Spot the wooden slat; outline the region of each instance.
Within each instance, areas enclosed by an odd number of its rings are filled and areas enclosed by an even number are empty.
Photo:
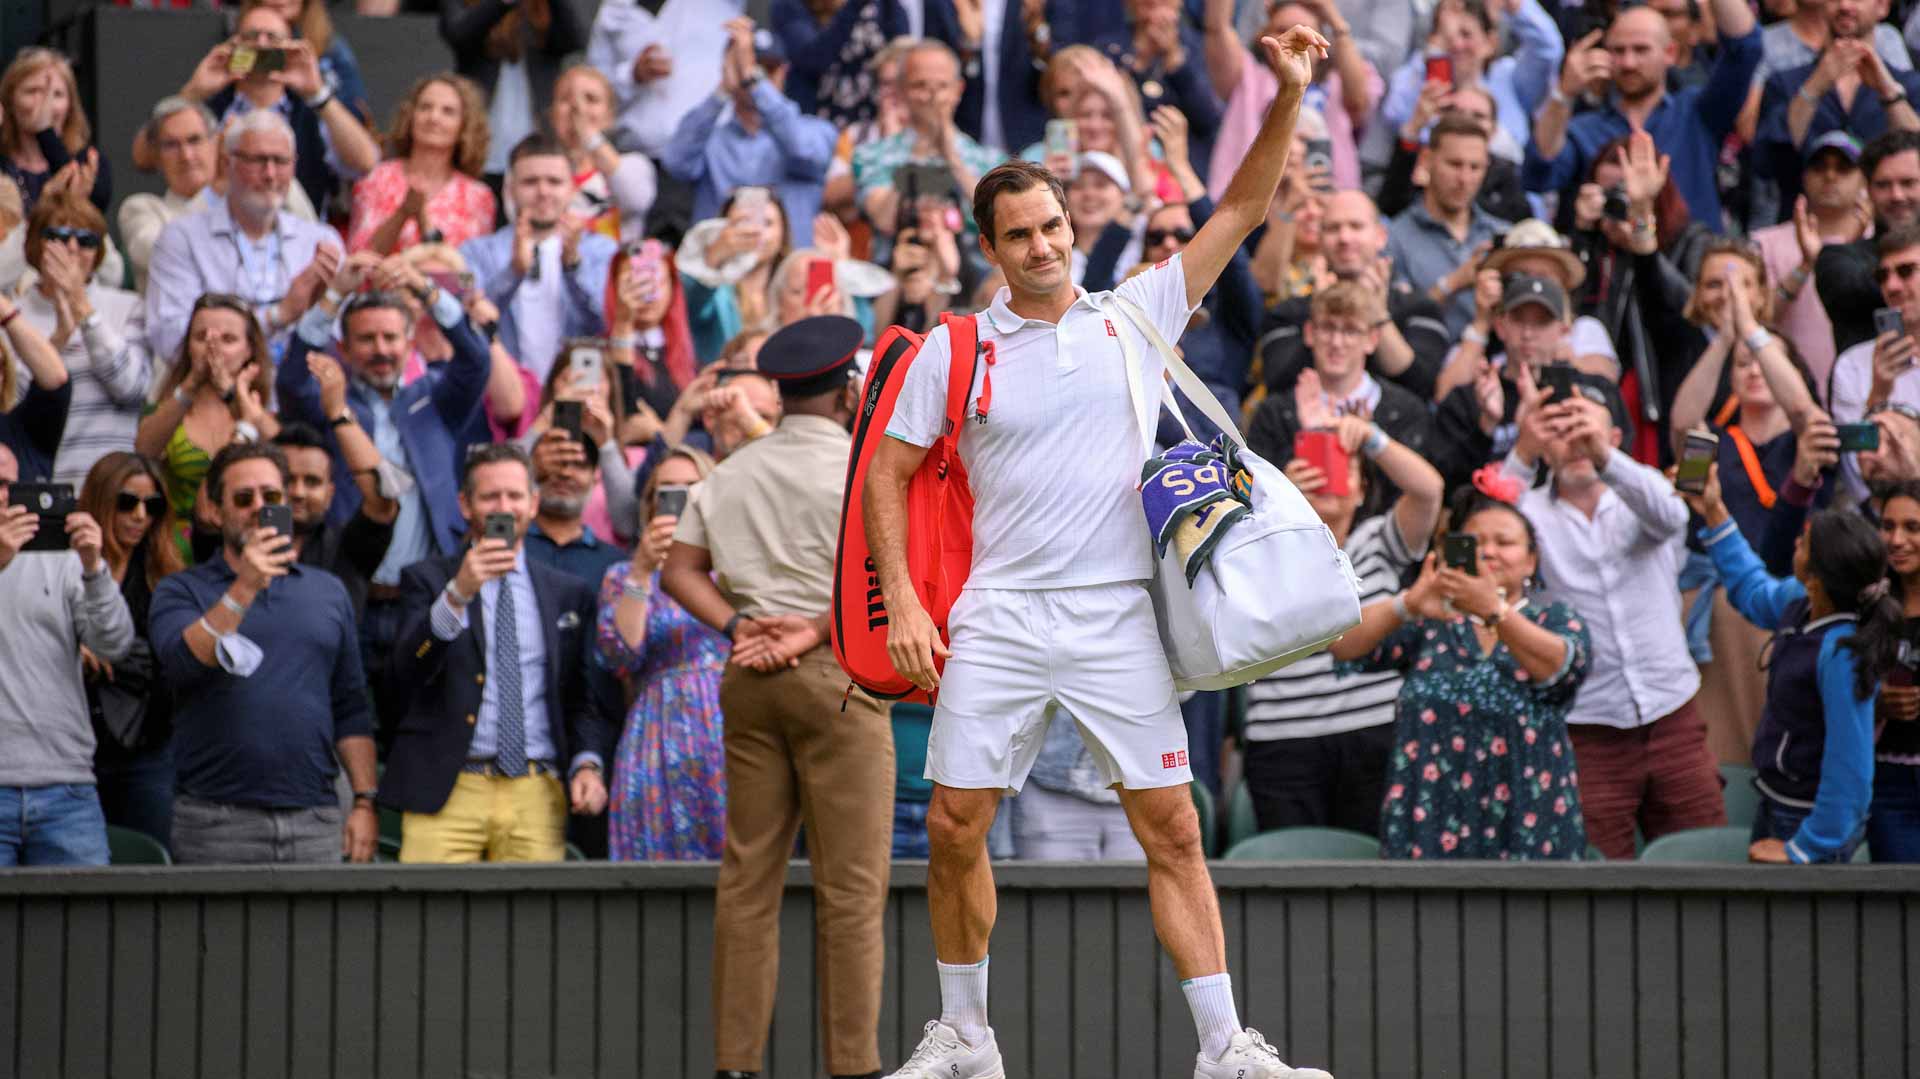
[[[1144,942],[1121,941],[1116,938],[1116,913],[1111,892],[1091,891],[1071,895],[1072,1012],[1074,1019],[1070,1032],[1075,1075],[1115,1075],[1118,1065],[1116,1026],[1118,986],[1116,981],[1117,952],[1125,947],[1144,947]]]
[[[375,898],[377,926],[374,936],[379,989],[374,1013],[376,1074],[383,1079],[410,1079],[423,1073],[421,1048],[425,1032],[423,1022],[427,1007],[425,901],[421,895],[395,895]],[[433,965],[436,970],[446,961],[444,954],[435,952]],[[443,1023],[436,1032],[444,1033],[445,1006],[440,1004],[437,1013]],[[453,938],[451,927],[441,924],[440,932],[444,938]],[[448,987],[437,983],[434,990],[445,992]],[[353,1074],[342,1070],[343,1077]],[[436,943],[447,943],[438,937]]]
[[[1718,897],[1688,895],[1679,897],[1681,1071],[1682,1075],[1721,1079],[1727,1076],[1726,969],[1722,935],[1723,906]]]
[[[200,948],[202,904],[191,898],[169,897],[156,903],[156,970],[154,1012],[155,1039],[155,1075],[167,1077],[198,1075],[201,986]]]
[[[1460,904],[1459,894],[1439,893],[1421,895],[1416,911],[1417,939],[1416,951],[1420,983],[1416,1004],[1421,1045],[1420,1069],[1423,1074],[1463,1075],[1462,997],[1468,988],[1462,984]]]
[[[594,959],[599,984],[597,1027],[597,1075],[608,1077],[648,1074],[685,1074],[679,1062],[679,1035],[669,1040],[662,1031],[659,1046],[650,1045],[649,1014],[643,990],[656,963],[655,944],[643,937],[641,926],[642,896],[632,893],[614,893],[596,897],[599,937]],[[662,1056],[658,1072],[642,1063],[642,1045]]]
[[[901,1047],[903,1019],[900,1014],[899,1000],[903,958],[900,939],[901,892],[890,890],[883,917],[884,971],[877,1039],[883,1072],[893,1067],[911,1052],[912,1046]]]
[[[1071,896],[1060,892],[1028,895],[1030,935],[1028,942],[1030,1000],[1027,1013],[1032,1017],[1030,1058],[1031,1075],[1073,1075],[1074,1024],[1072,978],[1074,962]]]
[[[222,896],[206,900],[202,913],[199,959],[201,994],[198,1016],[200,1032],[199,1075],[222,1079],[239,1079],[245,1074],[246,1006],[250,990],[246,957],[246,898]]]
[[[310,991],[316,996],[331,987],[332,1074],[343,1077],[376,1075],[378,1065],[378,1016],[383,997],[388,994],[417,995],[417,968],[411,963],[394,964],[394,957],[382,950],[378,898],[349,896],[297,901],[295,911],[295,940],[306,940],[306,928],[331,918],[337,934],[333,955],[335,979],[331,986],[311,987],[300,965],[305,946],[296,953],[295,1028],[318,1033],[321,1024],[308,1022],[302,1002]],[[303,1073],[301,1056],[296,1046],[295,1074]],[[406,1032],[411,1040],[418,1028],[409,1025]],[[393,966],[397,965],[404,976],[393,978]],[[316,1068],[311,1074],[316,1076],[330,1073]],[[410,926],[417,928],[417,917]]]
[[[1547,961],[1551,1024],[1551,1075],[1556,1079],[1592,1079],[1595,1038],[1593,1004],[1593,979],[1592,896],[1574,893],[1547,896],[1548,946]]]
[[[1373,943],[1374,917],[1372,896],[1349,896],[1331,900],[1330,971],[1333,987],[1329,1002],[1332,1026],[1332,1044],[1325,1062],[1307,1058],[1288,1062],[1322,1067],[1334,1073],[1362,1076],[1376,1074],[1374,1033],[1376,1018],[1373,977],[1375,958]]]
[[[936,963],[927,898],[923,891],[902,893],[899,915],[900,953],[897,1013],[901,1055],[883,1063],[885,1067],[895,1067],[920,1043],[925,1022],[939,1018],[941,1008]],[[1001,897],[998,921],[989,947],[989,1019],[999,1023],[995,1031],[1010,1073],[1026,1053],[1025,1022],[1020,1020],[1026,1000],[1024,954],[1025,926],[1024,897],[1011,895]]]
[[[1330,932],[1331,922],[1328,897],[1324,893],[1292,896],[1288,902],[1288,1014],[1287,1043],[1282,1057],[1293,1065],[1305,1062],[1324,1063],[1330,1060],[1332,1042],[1330,1004],[1332,993]]]
[[[1855,1079],[1862,1074],[1859,1029],[1859,993],[1861,966],[1858,904],[1852,899],[1824,895],[1813,900],[1817,1003],[1812,1033],[1815,1042],[1817,1075],[1825,1079]]]
[[[1240,925],[1241,947],[1229,952],[1243,1025],[1260,1030],[1290,1062],[1291,998],[1289,972],[1293,966],[1292,940],[1288,925],[1291,906],[1285,893],[1255,892],[1230,892],[1222,898],[1223,910],[1232,911],[1234,921]],[[1177,989],[1165,1002],[1176,1020],[1187,1016],[1187,1004]],[[1191,1035],[1180,1033],[1175,1040],[1182,1051],[1191,1044]]]
[[[422,907],[420,1026],[414,1053],[422,1079],[449,1079],[467,1074],[466,998],[468,975],[468,913],[466,896],[427,896]]]
[[[1903,941],[1902,913],[1899,900],[1875,897],[1863,901],[1861,909],[1860,1036],[1862,1066],[1860,1079],[1894,1079],[1911,1075],[1906,1048],[1906,1033],[1912,1025],[1911,997]]]
[[[1117,1058],[1114,1074],[1119,1079],[1146,1079],[1156,1074],[1156,1038],[1160,992],[1158,949],[1139,946],[1124,947],[1114,945],[1114,985],[1117,993],[1115,1038]],[[1113,893],[1114,908],[1113,935],[1114,942],[1152,940],[1152,924],[1145,891]],[[1230,960],[1237,953],[1229,951]]]
[[[1506,1028],[1505,952],[1509,942],[1504,931],[1502,896],[1495,894],[1467,894],[1461,899],[1461,972],[1463,1021],[1461,1027],[1466,1076],[1495,1076],[1503,1074]]]
[[[514,896],[508,901],[507,922],[509,929],[507,982],[510,990],[507,998],[510,1074],[551,1074],[553,1055],[553,1029],[556,1007],[552,895],[535,893]]]
[[[370,1062],[373,1036],[371,1018],[374,939],[357,938],[343,929],[336,933],[333,898],[329,896],[294,897],[290,912],[290,949],[293,971],[289,988],[289,1029],[286,1046],[290,1073],[296,1079],[320,1079],[332,1075],[337,1043],[347,1042]],[[336,996],[369,1010],[363,1024],[341,1023],[336,1034],[334,1007]],[[363,1065],[350,1074],[369,1075],[372,1067]],[[362,987],[358,994],[348,990],[349,983]],[[364,970],[354,969],[364,962]]]
[[[107,899],[81,899],[67,905],[64,943],[66,964],[64,1002],[64,1030],[63,1073],[70,1075],[106,1075],[110,1031],[112,919]]]
[[[108,1004],[111,1026],[108,1067],[112,1075],[148,1076],[154,1073],[156,994],[156,904],[151,900],[129,897],[112,901],[111,993]],[[11,911],[7,904],[0,904],[0,972],[17,969],[7,956],[6,936],[12,928]],[[10,979],[0,975],[0,997],[4,997]],[[0,1039],[0,1059],[5,1059],[5,1041]],[[0,1000],[0,1017],[10,1013]]]
[[[20,927],[23,905],[19,901],[0,899],[0,1067],[12,1074],[17,1074],[21,1035],[18,1010],[20,981],[25,972],[21,957]]]
[[[1383,1076],[1412,1076],[1420,1073],[1421,1043],[1419,1026],[1414,1020],[1421,994],[1417,958],[1416,896],[1405,893],[1383,893],[1375,899],[1373,915],[1376,949],[1373,969],[1378,1010],[1374,1026],[1377,1051],[1376,1074]]]
[[[555,1074],[561,1076],[595,1076],[600,992],[598,961],[599,944],[595,897],[568,894],[552,897],[556,930],[551,971],[555,1013],[551,1035]],[[631,967],[635,956],[630,952],[621,957]]]
[[[778,915],[778,983],[768,1041],[766,1074],[773,1075],[807,1075],[815,1073],[816,1016],[823,1001],[816,1001],[818,980],[814,975],[816,958],[824,962],[824,956],[816,957],[812,894],[810,890],[790,890],[784,895]]]
[[[1725,962],[1726,1074],[1730,1079],[1770,1075],[1770,1044],[1774,1031],[1769,1009],[1768,923],[1765,898],[1734,895],[1724,899],[1723,938],[1726,942]],[[1789,1030],[1803,1029],[1807,1017],[1803,1014],[1795,1018]]]
[[[1768,930],[1764,938],[1770,973],[1769,1022],[1776,1035],[1772,1040],[1771,1069],[1774,1076],[1813,1076],[1816,994],[1812,907],[1808,898],[1775,896],[1768,899]]]
[[[1639,1045],[1636,1002],[1634,929],[1635,897],[1607,895],[1593,897],[1591,930],[1594,940],[1592,967],[1592,1022],[1596,1035],[1592,1074],[1595,1079],[1632,1079],[1636,1076]]]
[[[510,1073],[513,1001],[510,968],[510,940],[514,929],[509,897],[488,895],[469,898],[465,924],[466,946],[464,978],[465,1017],[464,1021],[465,1067],[468,1074],[498,1075]]]
[[[689,1075],[712,1071],[714,1036],[711,967],[714,944],[714,899],[711,889],[698,889],[685,894],[681,912],[681,933],[683,940],[681,977],[688,996],[682,1010],[683,1038],[682,1049]]]
[[[640,991],[643,1019],[640,1047],[643,1074],[691,1074],[711,1069],[712,1044],[695,1044],[684,1023],[674,1024],[668,1019],[684,1008],[710,1012],[710,1004],[694,995],[712,983],[704,978],[696,985],[689,985],[688,968],[709,966],[712,958],[689,954],[687,897],[670,894],[648,894],[641,898],[640,920],[642,968]],[[709,1064],[695,1066],[695,1059]]]
[[[1671,1076],[1680,1074],[1681,1002],[1678,991],[1681,975],[1678,907],[1675,897],[1664,895],[1641,896],[1635,905],[1636,930],[1634,944],[1635,979],[1637,987],[1637,1076]]]
[[[62,1075],[62,1006],[66,973],[64,955],[64,905],[54,900],[37,900],[25,904],[21,924],[20,956],[23,973],[17,1010],[19,1021],[18,1073],[21,1077]]]
[[[1505,1009],[1505,1074],[1512,1076],[1536,1077],[1548,1074],[1550,1057],[1549,972],[1546,958],[1548,941],[1546,900],[1538,895],[1508,895],[1505,900],[1504,953]]]
[[[289,956],[290,902],[287,897],[259,897],[246,903],[246,979],[243,1063],[248,1078],[279,1079],[288,1073]],[[331,952],[331,937],[324,942],[325,950]]]

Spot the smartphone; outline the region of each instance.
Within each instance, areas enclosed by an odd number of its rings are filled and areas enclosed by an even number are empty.
[[[1296,435],[1295,456],[1318,468],[1325,476],[1326,483],[1319,493],[1342,497],[1350,494],[1350,459],[1335,433],[1329,430],[1304,430]]]
[[[293,534],[293,519],[291,506],[283,502],[276,504],[265,504],[258,510],[257,521],[258,527],[271,528],[282,537],[291,538]]]
[[[1478,576],[1477,551],[1477,537],[1470,534],[1450,533],[1445,538],[1443,544],[1443,557],[1445,566],[1460,570],[1470,575]]]
[[[1854,423],[1836,424],[1840,452],[1848,452],[1877,451],[1880,444],[1880,432],[1876,423],[1869,421]]]
[[[1306,139],[1304,163],[1310,174],[1310,181],[1315,190],[1327,192],[1332,190],[1332,160],[1333,144],[1330,138]]]
[[[1704,491],[1713,463],[1717,456],[1718,436],[1708,431],[1688,431],[1685,436],[1682,452],[1676,467],[1675,486],[1679,491],[1691,494],[1699,494]]]
[[[1076,121],[1071,119],[1051,119],[1046,122],[1044,140],[1045,150],[1048,155],[1056,155],[1077,156],[1079,149]]]
[[[734,197],[734,205],[745,210],[754,211],[764,210],[770,202],[770,194],[766,188],[757,186],[750,186],[739,188]]]
[[[1916,654],[1912,640],[1902,639],[1898,644],[1896,664],[1888,670],[1883,677],[1883,684],[1891,686],[1911,686],[1916,683],[1915,668],[1920,665],[1920,654]]]
[[[1454,82],[1453,67],[1451,57],[1447,55],[1427,55],[1426,60],[1425,81],[1430,83],[1438,81],[1452,86]]]
[[[1603,217],[1607,219],[1622,222],[1628,221],[1630,217],[1630,205],[1624,184],[1617,184],[1606,189],[1603,206]]]
[[[1892,307],[1881,307],[1874,312],[1874,324],[1876,337],[1892,334],[1896,336],[1905,335],[1904,318],[1900,309]]]
[[[270,47],[256,49],[257,58],[251,69],[255,72],[264,73],[277,72],[285,70],[286,64],[286,52],[283,48]]]
[[[10,488],[10,505],[27,507],[40,518],[38,531],[20,550],[25,551],[58,551],[70,549],[70,541],[66,529],[65,518],[79,509],[72,484],[15,483]]]
[[[605,376],[604,352],[599,339],[576,339],[569,342],[567,347],[568,361],[576,386],[598,387]],[[577,408],[580,402],[572,402]]]
[[[655,493],[654,517],[678,517],[682,515],[688,500],[690,488],[686,486],[673,485],[659,487]]]
[[[1569,364],[1557,362],[1546,365],[1540,369],[1539,383],[1549,391],[1546,403],[1554,403],[1571,398],[1575,395],[1574,384],[1574,368]]]
[[[552,424],[553,428],[565,431],[576,441],[584,443],[583,426],[583,403],[577,400],[561,400],[554,402]]]
[[[486,539],[497,539],[511,545],[517,541],[518,524],[514,515],[507,513],[490,513],[484,517],[482,527],[482,537]]]
[[[834,262],[829,258],[811,258],[808,264],[805,296],[810,301],[819,294],[821,290],[834,287]]]

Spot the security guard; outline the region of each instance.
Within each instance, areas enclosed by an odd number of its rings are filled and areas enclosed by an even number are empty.
[[[833,1076],[878,1075],[877,1028],[883,972],[882,920],[889,879],[895,762],[888,706],[851,687],[827,643],[835,552],[859,385],[851,378],[863,331],[852,318],[820,315],[789,325],[768,338],[758,355],[760,372],[778,384],[785,412],[775,431],[736,450],[711,473],[683,514],[662,571],[662,586],[686,611],[732,638],[735,647],[721,684],[728,795],[725,848],[716,899],[713,1001],[717,1067],[723,1077],[754,1076],[761,1065],[776,993],[779,913],[788,859],[803,820],[814,876],[826,1065]]]

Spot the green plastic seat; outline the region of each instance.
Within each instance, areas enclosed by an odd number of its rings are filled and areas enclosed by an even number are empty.
[[[1210,859],[1218,856],[1220,847],[1220,837],[1217,805],[1210,790],[1202,783],[1195,781],[1189,784],[1192,798],[1199,820],[1205,856]]]
[[[585,854],[571,842],[565,842],[565,861],[587,861],[589,860]]]
[[[110,864],[117,866],[134,865],[171,865],[171,857],[163,844],[145,833],[130,828],[108,825],[106,829],[110,855]]]
[[[1758,773],[1753,767],[1735,764],[1721,764],[1718,771],[1725,783],[1723,795],[1729,827],[1750,828],[1754,821],[1761,797],[1754,783]]]
[[[1728,826],[1691,829],[1666,835],[1651,842],[1640,853],[1639,860],[1654,862],[1728,863],[1747,864],[1751,831],[1750,827],[1734,827]]]
[[[1343,829],[1316,827],[1294,827],[1261,833],[1234,843],[1224,857],[1229,861],[1376,860],[1380,857],[1379,842],[1373,837]]]
[[[1230,850],[1239,843],[1256,835],[1259,831],[1254,805],[1246,783],[1243,778],[1234,788],[1229,796],[1225,846]]]

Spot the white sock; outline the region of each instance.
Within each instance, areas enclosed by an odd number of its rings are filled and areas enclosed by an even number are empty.
[[[1230,974],[1222,973],[1184,981],[1182,987],[1193,1015],[1199,1037],[1201,1053],[1208,1061],[1217,1060],[1235,1036],[1241,1032],[1231,988]]]
[[[976,964],[954,965],[937,962],[942,1002],[941,1022],[954,1029],[968,1046],[977,1047],[985,1041],[988,1031],[987,1008],[988,970],[989,958]]]

